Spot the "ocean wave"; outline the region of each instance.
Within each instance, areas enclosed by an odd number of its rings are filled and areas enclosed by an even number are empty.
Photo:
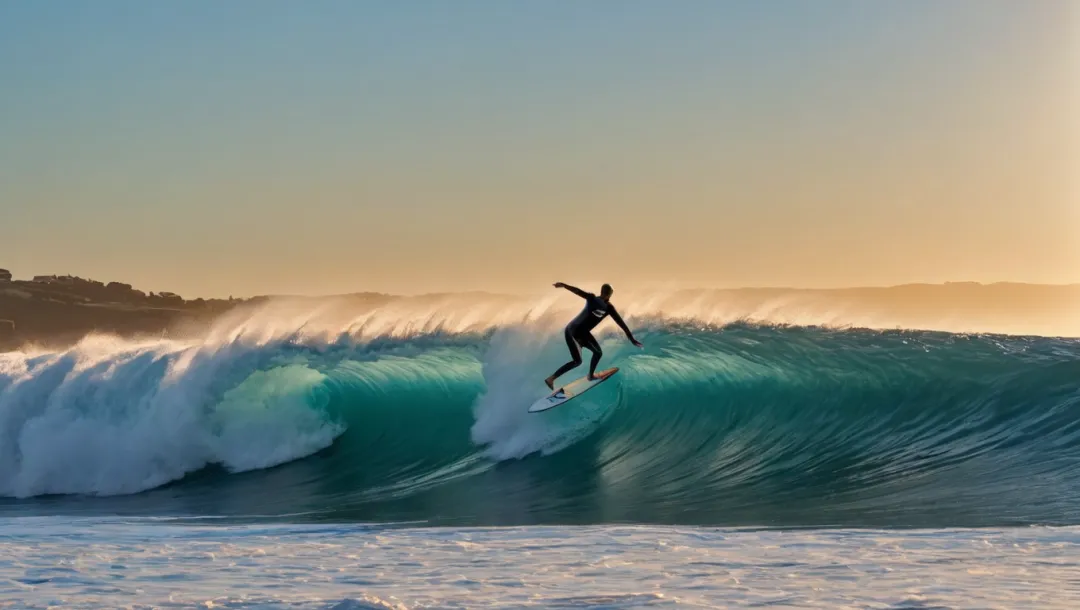
[[[551,308],[443,315],[438,308],[395,317],[384,310],[344,325],[276,314],[274,327],[234,321],[198,341],[135,342],[97,336],[64,351],[0,354],[0,484],[0,511],[120,513],[486,524],[634,522],[741,525],[962,525],[1025,523],[1080,524],[1080,345],[1073,339],[902,330],[851,329],[735,322],[716,325],[700,319],[654,315],[634,319],[647,349],[640,351],[609,330],[601,333],[605,364],[622,368],[616,378],[565,406],[537,415],[525,410],[546,391],[541,379],[567,358]]]

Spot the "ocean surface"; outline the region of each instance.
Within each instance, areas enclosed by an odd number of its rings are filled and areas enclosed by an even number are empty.
[[[610,324],[599,334],[608,366],[621,367],[615,378],[566,405],[537,415],[525,410],[547,391],[541,380],[568,357],[559,328],[567,314],[555,307],[521,310],[501,304],[467,307],[459,304],[415,309],[383,305],[343,323],[325,312],[263,311],[226,322],[197,340],[90,338],[69,349],[0,353],[0,607],[259,607],[344,608],[493,607],[1080,608],[1080,341],[1071,338],[706,319],[649,309],[628,318],[646,349],[637,350]]]

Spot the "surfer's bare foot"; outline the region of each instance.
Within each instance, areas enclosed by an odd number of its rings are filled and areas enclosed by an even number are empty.
[[[550,377],[546,379],[545,378],[545,383],[552,391],[554,388],[554,377]]]

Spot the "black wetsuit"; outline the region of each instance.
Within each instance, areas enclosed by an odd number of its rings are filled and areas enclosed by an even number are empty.
[[[586,301],[586,305],[580,314],[571,321],[567,326],[564,333],[567,344],[573,359],[559,368],[553,376],[555,378],[580,365],[582,361],[579,345],[591,351],[590,376],[594,374],[597,366],[602,356],[602,351],[599,344],[590,331],[609,315],[630,337],[630,332],[613,305],[596,295],[586,292],[583,296]]]

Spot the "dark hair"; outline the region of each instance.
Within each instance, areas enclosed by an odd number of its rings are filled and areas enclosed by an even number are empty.
[[[613,289],[610,284],[606,283],[602,285],[601,292],[613,292]]]

